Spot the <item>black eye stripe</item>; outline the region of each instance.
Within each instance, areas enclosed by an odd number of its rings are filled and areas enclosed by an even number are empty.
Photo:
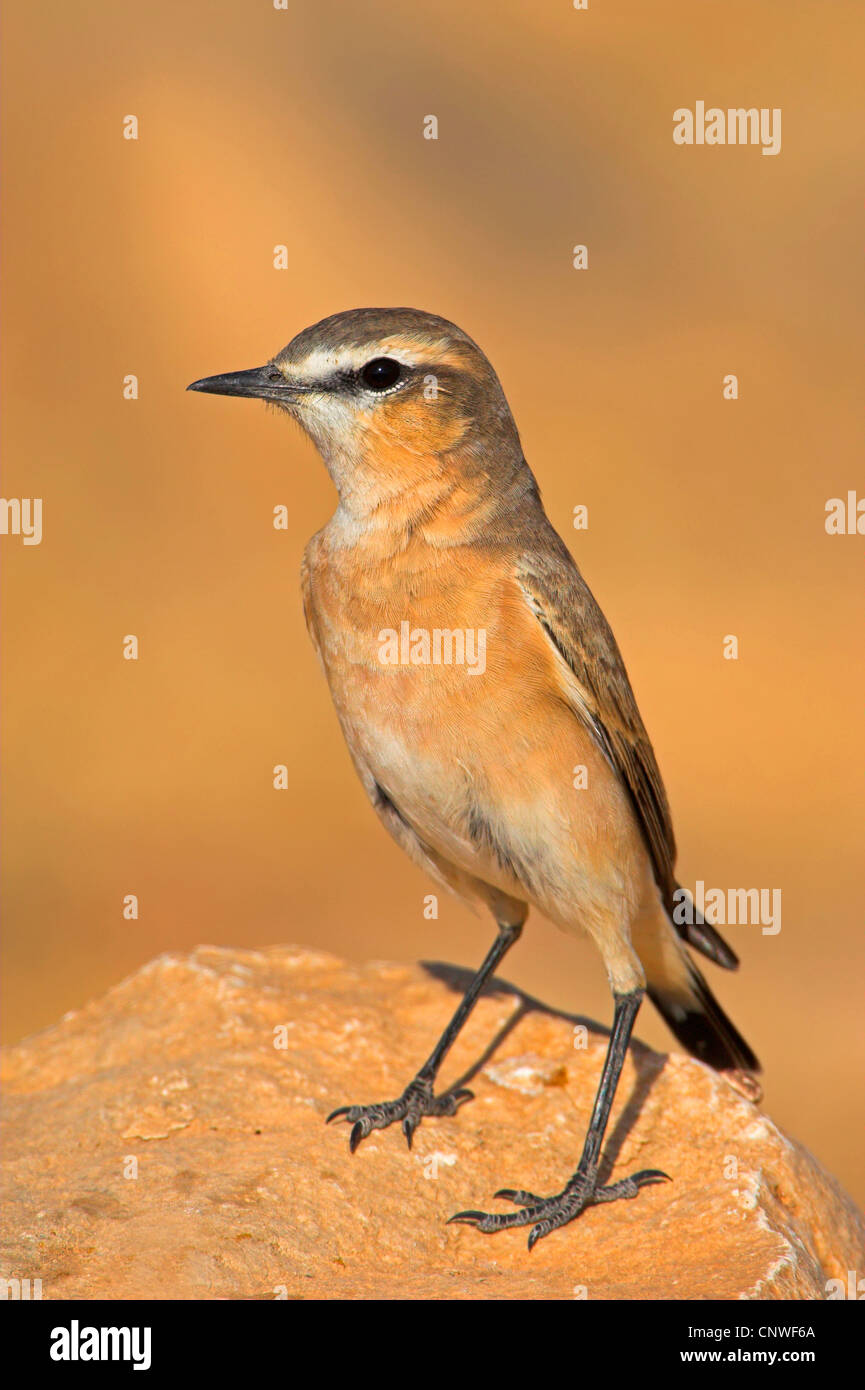
[[[384,357],[380,357],[369,360],[359,371],[359,377],[362,384],[368,389],[374,391],[385,391],[397,384],[403,374],[402,364],[392,358]]]

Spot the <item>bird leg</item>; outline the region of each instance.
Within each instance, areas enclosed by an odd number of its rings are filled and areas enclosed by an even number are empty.
[[[499,924],[498,936],[433,1051],[416,1076],[397,1100],[371,1105],[340,1106],[327,1117],[327,1123],[339,1118],[351,1125],[350,1145],[351,1153],[375,1129],[382,1129],[400,1120],[410,1149],[414,1132],[424,1116],[454,1115],[461,1104],[473,1098],[473,1092],[464,1088],[447,1091],[438,1096],[433,1093],[435,1079],[442,1063],[470,1014],[484,986],[510,948],[521,934],[522,925]]]
[[[611,1108],[631,1033],[645,991],[639,989],[615,997],[614,1021],[600,1082],[582,1155],[577,1170],[560,1193],[547,1198],[523,1190],[501,1189],[495,1196],[509,1201],[521,1209],[515,1212],[492,1214],[471,1210],[460,1212],[449,1218],[451,1222],[470,1224],[481,1232],[488,1233],[525,1225],[532,1225],[527,1247],[531,1250],[538,1240],[554,1229],[570,1222],[588,1206],[625,1198],[635,1198],[642,1187],[670,1179],[661,1170],[644,1170],[608,1186],[597,1186],[598,1163]]]

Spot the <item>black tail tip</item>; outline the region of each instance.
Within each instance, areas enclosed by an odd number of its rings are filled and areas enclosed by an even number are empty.
[[[760,1074],[761,1070],[759,1059],[721,1008],[700,976],[694,971],[694,1007],[690,1008],[678,999],[673,1000],[651,989],[649,995],[675,1037],[690,1054],[719,1072]]]

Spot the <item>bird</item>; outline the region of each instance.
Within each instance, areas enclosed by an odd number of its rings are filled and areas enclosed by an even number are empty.
[[[603,1140],[635,1020],[646,993],[684,1049],[716,1070],[755,1076],[760,1063],[709,989],[688,948],[729,970],[739,966],[736,955],[701,913],[679,922],[674,832],[665,787],[614,636],[573,557],[548,518],[502,386],[482,348],[455,324],[432,313],[406,308],[360,308],[336,313],[301,331],[263,366],[199,379],[187,390],[264,400],[291,417],[314,443],[337,490],[336,511],[305,547],[301,570],[304,613],[354,767],[379,818],[398,845],[439,884],[493,914],[496,938],[437,1045],[398,1098],[378,1103],[341,1105],[326,1118],[349,1123],[351,1153],[373,1132],[398,1122],[409,1144],[423,1118],[451,1116],[474,1096],[464,1087],[436,1092],[438,1071],[479,996],[521,934],[531,906],[572,936],[588,936],[601,954],[613,998],[613,1022],[584,1146],[573,1174],[554,1195],[505,1188],[494,1194],[509,1210],[464,1210],[449,1218],[487,1235],[530,1225],[528,1248],[593,1205],[637,1197],[642,1189],[671,1180],[656,1168],[602,1184],[599,1171]]]

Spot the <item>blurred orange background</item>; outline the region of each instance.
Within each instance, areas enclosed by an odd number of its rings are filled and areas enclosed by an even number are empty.
[[[281,417],[254,404],[183,393],[195,377],[259,364],[308,323],[349,306],[410,304],[452,318],[480,342],[499,372],[552,519],[566,537],[616,632],[671,796],[683,883],[783,889],[782,932],[728,928],[742,971],[710,980],[765,1064],[767,1108],[862,1199],[863,1163],[863,552],[865,537],[826,535],[825,501],[865,487],[861,461],[862,190],[861,185],[863,5],[732,0],[726,4],[483,3],[245,4],[220,0],[41,7],[14,0],[5,10],[4,495],[44,498],[42,545],[4,536],[4,1038],[42,1028],[156,955],[206,942],[245,946],[296,941],[351,957],[481,962],[493,925],[443,897],[437,923],[421,912],[430,885],[386,837],[355,778],[303,623],[297,577],[303,545],[334,508],[331,486],[311,445]],[[612,1005],[598,957],[535,916],[502,973],[547,1002],[609,1021]],[[782,151],[674,146],[672,111],[695,103],[782,108]],[[670,1037],[647,1006],[637,1033],[665,1049]],[[273,790],[274,764],[289,766],[290,790]],[[589,270],[571,268],[574,244],[589,246]],[[725,374],[739,376],[739,401],[721,398]],[[121,659],[127,633],[140,638],[139,661]],[[739,636],[739,661],[721,659],[727,633]],[[123,920],[122,899],[138,894],[140,919]],[[589,506],[589,530],[572,530],[575,505]],[[273,530],[273,506],[288,505],[288,530]],[[138,376],[140,399],[123,400],[123,378]],[[139,140],[121,138],[128,114],[140,120]],[[439,119],[438,141],[422,138],[427,114]],[[287,246],[289,269],[273,268],[276,245]]]

